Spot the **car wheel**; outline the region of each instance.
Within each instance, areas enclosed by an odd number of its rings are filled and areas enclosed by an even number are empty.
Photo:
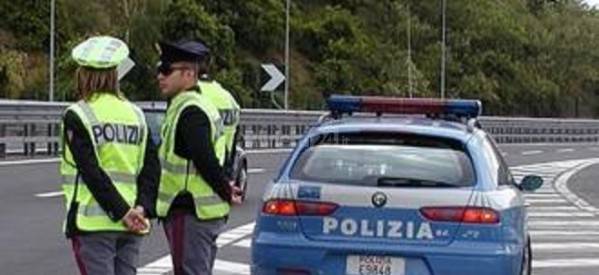
[[[236,179],[236,186],[242,190],[242,201],[244,201],[246,197],[248,176],[247,169],[247,165],[244,161],[238,172]]]
[[[532,251],[531,246],[530,235],[527,239],[527,243],[524,248],[523,254],[522,261],[521,275],[531,275],[532,273]]]

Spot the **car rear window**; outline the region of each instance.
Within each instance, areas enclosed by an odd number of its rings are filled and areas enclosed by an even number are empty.
[[[335,134],[320,136],[313,140],[310,147],[304,150],[292,167],[290,177],[299,180],[352,185],[403,187],[465,187],[474,185],[474,176],[472,163],[463,144],[459,141],[451,139],[409,134],[367,132],[363,133]]]

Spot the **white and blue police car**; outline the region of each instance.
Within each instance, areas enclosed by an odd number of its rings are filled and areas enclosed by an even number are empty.
[[[334,95],[327,100],[331,111],[330,118],[314,127],[304,136],[283,166],[279,176],[267,188],[262,209],[258,215],[252,241],[251,274],[268,275],[348,274],[353,275],[511,275],[530,274],[532,257],[527,227],[527,216],[522,191],[531,191],[543,185],[540,177],[531,175],[516,183],[491,137],[477,126],[476,119],[481,110],[481,102],[474,100],[446,100],[340,96]]]

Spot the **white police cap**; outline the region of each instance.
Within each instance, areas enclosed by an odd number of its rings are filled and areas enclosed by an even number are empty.
[[[121,63],[129,54],[129,50],[126,44],[122,40],[109,36],[95,36],[97,37],[92,37],[81,43],[74,48],[71,53],[72,57],[80,66],[101,69],[105,69],[115,67]]]

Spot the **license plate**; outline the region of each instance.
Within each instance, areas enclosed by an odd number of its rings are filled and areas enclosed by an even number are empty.
[[[353,255],[348,255],[346,263],[346,274],[349,275],[405,275],[405,261],[403,258],[384,256]]]

